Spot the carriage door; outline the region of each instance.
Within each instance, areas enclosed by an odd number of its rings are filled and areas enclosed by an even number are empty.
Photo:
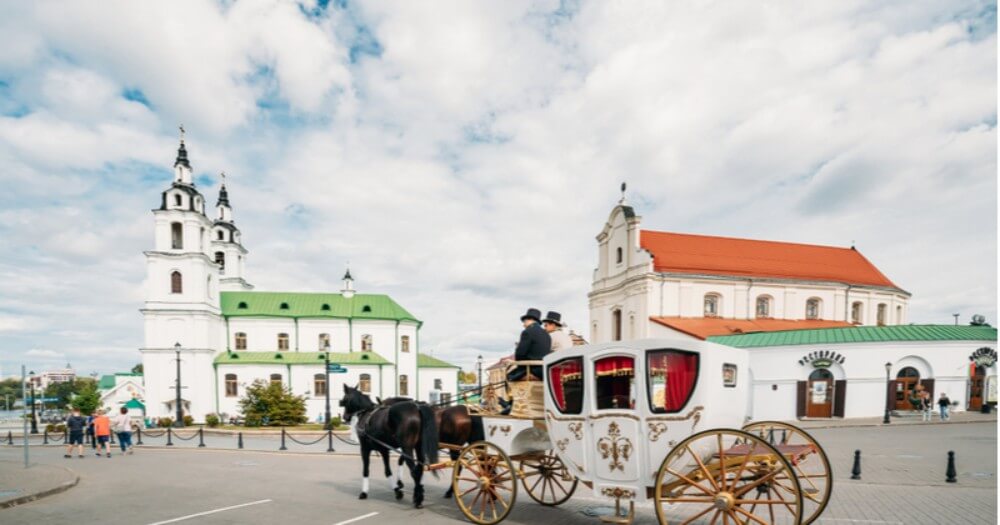
[[[831,372],[826,369],[816,369],[810,375],[807,390],[807,396],[808,398],[806,416],[812,418],[828,418],[832,416],[834,394],[833,390],[834,382],[834,378]]]
[[[914,367],[905,367],[898,372],[895,384],[895,410],[914,410],[914,407],[909,400],[915,395],[916,388],[920,383],[919,373]]]
[[[638,459],[639,421],[635,411],[636,398],[635,359],[630,356],[609,356],[596,359],[593,363],[594,410],[589,417],[590,438],[589,463],[598,483],[605,481],[616,482],[637,481],[639,477]]]

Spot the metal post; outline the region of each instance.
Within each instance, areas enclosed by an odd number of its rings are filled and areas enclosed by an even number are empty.
[[[335,451],[332,444],[332,429],[331,429],[327,431],[328,436],[328,448],[327,452],[333,452]]]
[[[886,402],[883,421],[883,424],[890,424],[890,404],[892,397],[892,393],[890,389],[891,379],[890,380],[891,363],[887,362],[885,365],[886,373]]]
[[[143,443],[141,433],[142,427],[138,425],[137,430],[137,440],[136,444],[139,445],[143,445]]]
[[[38,434],[37,422],[36,415],[36,408],[35,406],[36,402],[35,397],[34,380],[34,374],[33,371],[30,377],[31,391],[31,434]]]
[[[48,432],[47,428],[45,428],[43,434],[43,445],[48,445]]]
[[[238,432],[238,446],[239,450],[244,448],[243,437],[242,432]]]
[[[167,435],[168,439],[166,445],[167,446],[173,446],[172,439],[172,428],[168,426]]]
[[[286,435],[284,427],[281,427],[281,445],[279,449],[279,450],[283,451],[287,450],[287,448],[285,442],[285,435]]]
[[[478,388],[480,397],[482,400],[482,357],[480,354],[477,359],[478,384]]]
[[[861,480],[861,450],[856,450],[855,452],[851,478],[853,480]]]
[[[9,445],[13,445],[12,431],[8,431],[8,435],[7,437],[8,443]]]
[[[205,446],[203,438],[203,428],[199,428],[199,443],[198,447],[200,448],[204,448]]]
[[[954,451],[948,451],[948,460],[946,474],[946,482],[951,483],[957,483],[955,460],[955,455]]]
[[[175,386],[176,390],[175,402],[176,406],[176,420],[173,426],[179,428],[184,428],[182,400],[181,395],[181,365],[180,350],[181,346],[179,342],[175,343],[176,365],[176,382]]]
[[[27,410],[27,406],[22,406],[23,433],[24,447],[24,467],[28,469],[29,463],[29,452],[28,431]],[[25,366],[22,364],[22,399],[27,399],[25,383],[26,379],[26,373]]]
[[[329,357],[330,345],[328,340],[324,346],[325,353],[324,357],[325,367],[325,408],[324,425],[328,430],[332,430],[331,419],[330,394],[330,378],[329,363],[330,365]]]

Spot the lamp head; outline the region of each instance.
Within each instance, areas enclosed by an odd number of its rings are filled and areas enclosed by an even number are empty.
[[[887,372],[891,370],[892,364],[889,362],[888,361],[885,365]]]
[[[181,346],[182,345],[178,342],[176,342],[174,346],[175,350],[180,350]]]

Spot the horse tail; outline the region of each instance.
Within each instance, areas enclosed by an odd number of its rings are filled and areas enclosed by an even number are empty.
[[[421,423],[421,433],[418,454],[423,457],[418,458],[423,464],[436,464],[439,460],[439,444],[438,429],[436,424],[434,411],[431,407],[425,404],[420,404],[419,408]]]

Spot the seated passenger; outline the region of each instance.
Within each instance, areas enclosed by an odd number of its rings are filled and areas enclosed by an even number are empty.
[[[551,339],[549,335],[540,325],[541,311],[530,307],[521,318],[524,328],[515,351],[515,366],[517,361],[540,361],[551,352]],[[529,372],[539,380],[543,374],[542,367],[537,365],[516,367],[507,374],[507,381],[516,381],[524,379]],[[508,414],[512,406],[512,402],[500,399],[499,403],[503,408],[502,414]],[[508,398],[510,394],[508,385]]]

